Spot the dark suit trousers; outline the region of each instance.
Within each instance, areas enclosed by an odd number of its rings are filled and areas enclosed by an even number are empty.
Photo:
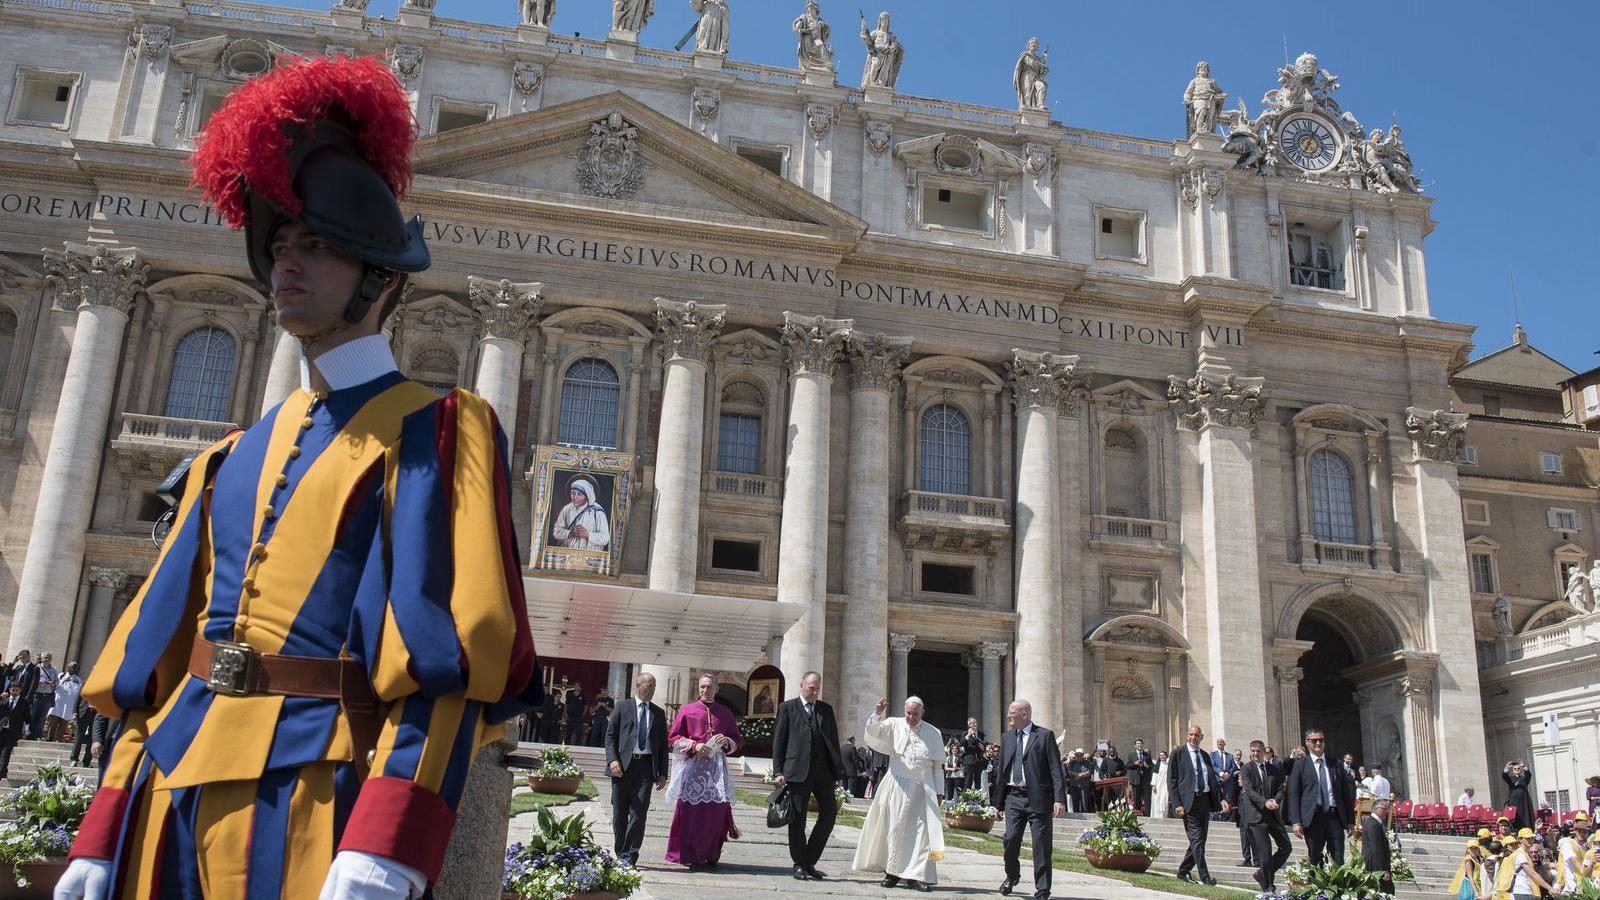
[[[1276,874],[1287,861],[1292,852],[1287,830],[1280,820],[1264,817],[1261,822],[1247,829],[1253,845],[1254,858],[1265,883],[1270,885],[1274,882]]]
[[[1053,822],[1050,815],[1041,815],[1031,810],[1025,793],[1014,793],[1008,790],[1004,800],[1005,831],[1004,836],[1004,867],[1007,881],[1020,882],[1020,855],[1024,826],[1028,827],[1031,833],[1035,893],[1047,895],[1051,891],[1052,871],[1051,860],[1053,837]]]
[[[1320,864],[1325,853],[1337,864],[1343,865],[1345,859],[1344,850],[1345,834],[1335,814],[1325,809],[1318,809],[1313,816],[1310,824],[1303,828],[1308,858],[1313,865]]]
[[[648,756],[635,756],[621,778],[611,778],[611,797],[615,844],[614,852],[621,859],[636,863],[645,834],[646,818],[654,785],[652,757]]]
[[[1213,804],[1210,794],[1196,794],[1192,806],[1185,808],[1182,820],[1188,845],[1178,869],[1179,875],[1197,869],[1202,878],[1210,876],[1205,856],[1206,844]]]
[[[1133,788],[1135,807],[1142,815],[1150,816],[1150,808],[1152,795],[1152,784],[1150,779],[1154,776],[1147,773],[1145,781]]]
[[[837,810],[834,781],[826,775],[826,762],[813,757],[811,764],[812,777],[803,784],[789,784],[795,807],[788,826],[788,841],[791,858],[794,865],[813,868],[820,859],[835,823]],[[806,835],[807,801],[811,796],[816,798],[818,813],[815,825],[808,840]]]

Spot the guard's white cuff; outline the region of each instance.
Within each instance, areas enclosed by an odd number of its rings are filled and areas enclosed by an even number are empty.
[[[53,895],[54,900],[105,900],[109,895],[112,864],[107,860],[86,857],[73,859],[56,884]]]
[[[425,876],[418,870],[385,857],[360,851],[344,850],[337,854],[330,868],[319,900],[411,900],[422,897],[427,885]]]

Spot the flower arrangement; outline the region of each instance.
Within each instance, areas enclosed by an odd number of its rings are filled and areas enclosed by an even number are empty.
[[[745,744],[770,744],[774,737],[776,719],[772,717],[759,718],[748,717],[738,720],[738,728]]]
[[[1382,892],[1381,872],[1367,872],[1359,859],[1337,866],[1326,862],[1315,867],[1308,862],[1301,862],[1287,868],[1282,873],[1290,884],[1289,890],[1281,895],[1285,900],[1378,900],[1388,896]]]
[[[999,815],[999,810],[987,803],[987,798],[983,791],[974,788],[961,790],[956,799],[943,802],[943,811],[946,816],[967,816],[993,820]]]
[[[1398,833],[1390,831],[1388,835],[1391,853],[1390,874],[1394,882],[1416,882],[1414,871],[1408,859],[1404,856],[1403,851]]]
[[[1082,831],[1077,842],[1079,847],[1105,857],[1129,854],[1142,854],[1154,859],[1162,852],[1162,847],[1139,827],[1137,812],[1123,800],[1119,800],[1097,813],[1098,826]]]
[[[842,787],[836,786],[835,791],[835,798],[837,806],[842,806],[847,805],[852,798],[852,795]]]
[[[590,826],[582,813],[558,819],[545,807],[538,811],[536,830],[526,842],[514,843],[507,847],[502,884],[503,891],[522,900],[555,900],[579,894],[602,893],[623,897],[631,896],[642,884],[643,874],[594,842]]]
[[[531,772],[532,777],[552,779],[559,778],[581,778],[584,772],[572,759],[568,751],[561,747],[552,747],[541,753],[539,766]]]
[[[58,764],[39,767],[35,778],[6,797],[3,805],[15,815],[15,820],[0,824],[0,862],[9,864],[18,888],[26,888],[29,883],[22,870],[22,865],[64,856],[68,853],[94,794],[94,788],[76,776],[68,776]]]

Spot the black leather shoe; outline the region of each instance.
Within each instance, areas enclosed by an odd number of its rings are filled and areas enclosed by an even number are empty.
[[[1188,872],[1179,872],[1176,876],[1177,880],[1188,883],[1197,883],[1196,879]]]
[[[901,879],[897,876],[886,874],[880,885],[886,888],[893,888],[899,885]]]
[[[793,879],[804,881],[809,880],[809,876],[804,867],[797,865],[793,867]]]
[[[1201,878],[1202,883],[1209,886],[1214,886],[1218,883],[1216,879],[1208,875],[1206,875]]]
[[[826,879],[827,875],[813,866],[805,866],[804,870],[811,879],[818,880],[822,880]]]
[[[1005,896],[1009,896],[1012,892],[1017,882],[1010,879],[1003,880],[999,888],[999,893]]]
[[[931,886],[922,882],[914,880],[908,880],[907,885],[914,890],[922,892],[931,892]]]

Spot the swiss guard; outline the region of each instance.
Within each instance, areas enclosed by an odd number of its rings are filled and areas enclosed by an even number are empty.
[[[430,265],[419,219],[405,220],[397,203],[410,182],[415,123],[403,87],[379,60],[293,59],[237,90],[209,122],[192,161],[195,182],[230,224],[244,228],[251,270],[271,291],[278,322],[306,351],[301,388],[246,431],[231,434],[192,460],[169,536],[155,566],[116,626],[83,692],[88,703],[126,724],[55,892],[57,900],[116,898],[413,898],[423,896],[440,871],[471,761],[507,720],[541,699],[510,510],[506,439],[487,401],[458,388],[443,396],[400,375],[380,326],[397,305],[407,276]]]

